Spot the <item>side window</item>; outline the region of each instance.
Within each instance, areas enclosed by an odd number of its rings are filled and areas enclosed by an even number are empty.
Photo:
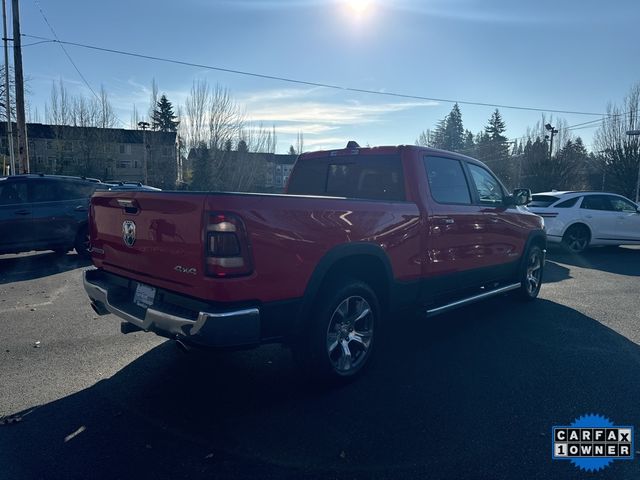
[[[0,184],[0,206],[9,205],[15,205],[25,203],[27,203],[27,190],[25,182],[4,182]]]
[[[609,202],[607,196],[603,195],[588,195],[583,198],[583,201],[581,205],[581,209],[595,210],[602,211],[609,211],[613,209]]]
[[[72,200],[76,199],[89,198],[93,193],[95,189],[94,185],[77,182],[61,182],[59,186],[59,193],[58,200]]]
[[[31,191],[31,203],[56,201],[60,199],[59,195],[58,182],[52,181],[38,181],[30,183]]]
[[[570,199],[569,199],[559,203],[552,208],[571,208],[575,206],[577,202],[580,197],[575,197]]]
[[[633,213],[637,212],[637,207],[631,202],[619,197],[612,196],[608,196],[608,199],[611,205],[613,210],[618,212]]]
[[[483,168],[470,163],[468,165],[470,173],[478,193],[481,204],[491,204],[493,205],[504,203],[504,193],[502,187],[496,178],[489,172]]]
[[[471,197],[465,175],[460,161],[443,157],[428,156],[424,158],[424,162],[431,195],[434,200],[439,203],[450,204],[471,204]]]

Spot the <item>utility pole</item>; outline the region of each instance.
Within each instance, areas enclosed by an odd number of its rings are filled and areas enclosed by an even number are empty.
[[[24,89],[24,81],[22,60],[21,47],[21,37],[19,11],[19,0],[12,0],[13,28],[14,60],[15,83],[16,95],[16,112],[17,126],[18,148],[18,157],[20,173],[30,173],[25,112]]]
[[[15,155],[13,143],[13,139],[10,91],[9,66],[8,53],[8,37],[6,11],[6,0],[2,0],[3,20],[3,32],[4,54],[4,61],[5,69],[4,73],[5,89],[5,108],[7,119],[7,133],[10,162],[10,175],[16,175]],[[7,172],[3,171],[3,175]]]
[[[138,122],[138,126],[143,132],[143,148],[144,152],[143,163],[143,167],[144,185],[148,184],[148,180],[147,157],[147,152],[148,148],[146,140],[146,131],[150,126],[149,122],[142,121]]]

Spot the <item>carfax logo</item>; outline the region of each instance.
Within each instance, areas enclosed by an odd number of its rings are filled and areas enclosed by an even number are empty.
[[[595,471],[603,469],[615,460],[634,460],[634,430],[632,426],[614,426],[610,420],[600,415],[590,414],[578,418],[570,426],[553,426],[553,460],[569,460],[577,467],[586,471]]]

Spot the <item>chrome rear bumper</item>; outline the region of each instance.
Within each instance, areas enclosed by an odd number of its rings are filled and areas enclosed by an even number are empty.
[[[111,293],[120,287],[111,284],[101,271],[96,269],[83,272],[83,284],[95,311],[101,315],[112,313],[144,331],[153,331],[164,336],[207,347],[230,347],[251,345],[260,343],[260,312],[258,308],[247,308],[215,312],[207,311],[193,312],[195,318],[189,318],[169,313],[154,305],[145,309],[138,307],[129,299]],[[118,300],[111,298],[118,296]]]

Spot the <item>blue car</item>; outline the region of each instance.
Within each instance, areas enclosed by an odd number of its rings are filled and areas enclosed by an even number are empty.
[[[75,248],[79,255],[88,255],[88,233],[87,228],[89,200],[96,189],[108,189],[108,186],[96,179],[48,175],[37,175],[32,174],[7,177],[0,177],[0,254],[17,253],[34,250],[53,250],[60,253],[65,253]]]

